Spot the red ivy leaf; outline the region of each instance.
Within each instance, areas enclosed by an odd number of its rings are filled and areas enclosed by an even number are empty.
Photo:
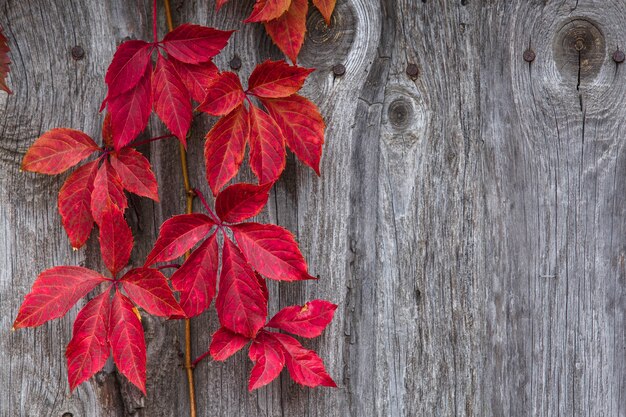
[[[154,110],[170,131],[186,146],[186,136],[190,126],[192,117],[192,110],[189,92],[173,65],[159,54],[153,78],[153,90]]]
[[[199,315],[209,307],[211,302],[215,295],[216,290],[218,267],[218,251],[217,234],[214,233],[194,251],[191,255],[176,272],[172,275],[171,280],[174,289],[180,292],[180,304],[184,312],[186,317],[193,317]]]
[[[80,167],[69,176],[61,188],[58,195],[58,207],[62,220],[63,225],[70,240],[71,245],[75,249],[82,247],[86,242],[92,230],[94,221],[91,211],[91,197],[94,186],[94,181],[97,171],[97,160],[86,164]]]
[[[105,277],[91,270],[82,267],[70,266],[58,266],[42,272],[37,278],[30,292],[26,296],[13,325],[13,329],[38,326],[50,320],[61,317],[66,314],[72,306],[100,283],[107,281]]]
[[[206,135],[206,140],[204,150],[207,180],[215,196],[223,186],[235,176],[243,160],[246,142],[247,142],[249,131],[248,116],[243,104],[226,116],[221,118]]]
[[[100,148],[97,145],[89,136],[82,132],[77,130],[64,128],[57,128],[48,131],[38,138],[29,149],[24,157],[21,168],[22,170],[52,175],[61,173],[74,166]]]
[[[130,299],[145,310],[150,314],[163,317],[180,316],[183,312],[175,298],[168,284],[165,276],[159,270],[148,268],[137,268],[129,271],[119,280]]]
[[[116,290],[112,302],[109,326],[110,330],[109,335],[109,339],[115,363],[119,371],[132,383],[136,386],[145,394],[146,366],[146,347],[144,338],[144,334],[139,315],[128,298]]]
[[[300,160],[315,170],[318,175],[320,174],[319,167],[324,139],[324,134],[325,126],[324,121],[316,106],[309,100],[296,94],[286,98],[266,99],[261,100],[263,104],[268,110],[270,114],[276,121],[285,136],[286,142],[289,147]]]
[[[290,281],[316,279],[308,274],[306,263],[292,234],[278,225],[253,223],[243,223],[231,226],[237,242],[246,259],[255,270],[266,277],[277,280]]]
[[[230,223],[237,223],[259,214],[267,202],[269,195],[269,191],[274,183],[259,185],[239,183],[230,186],[226,188],[217,195],[215,205],[216,213],[222,221]]]
[[[6,79],[7,75],[10,70],[9,65],[11,62],[8,54],[10,51],[7,38],[5,37],[2,29],[0,27],[0,89],[4,90],[9,94],[14,94],[9,88],[6,83]]]
[[[265,112],[254,105],[250,105],[250,167],[260,183],[273,182],[279,178],[284,169],[286,164],[284,135],[274,119]]]
[[[297,57],[304,41],[304,37],[306,30],[306,17],[308,9],[308,0],[292,0],[290,7],[281,17],[264,23],[267,32],[273,41],[285,55],[289,57],[295,65]]]
[[[214,360],[221,361],[225,360],[240,350],[249,342],[249,338],[233,332],[224,327],[220,327],[214,334],[209,349],[210,353]]]
[[[302,306],[290,306],[285,308],[280,311],[268,322],[266,326],[281,329],[300,336],[310,338],[319,336],[326,327],[331,321],[337,306],[325,300],[313,300]]]
[[[278,18],[288,10],[292,0],[257,0],[254,6],[251,14],[244,22],[246,23],[267,21]]]
[[[116,205],[108,205],[102,214],[102,221],[100,225],[100,245],[102,258],[107,268],[111,273],[115,277],[119,271],[125,267],[129,261],[133,245],[133,236],[130,228],[126,222],[122,211]]]
[[[121,95],[136,86],[144,75],[149,65],[152,49],[152,45],[142,40],[129,40],[119,45],[107,70],[105,77],[105,81],[109,89],[108,99]]]
[[[123,211],[128,207],[127,202],[122,185],[116,173],[110,164],[108,160],[105,160],[98,170],[94,180],[94,189],[91,196],[91,207],[92,215],[96,223],[100,226],[102,223],[102,214],[109,204],[113,204]]]
[[[255,364],[251,372],[248,389],[251,391],[268,384],[278,376],[284,367],[285,363],[285,353],[282,344],[276,339],[272,333],[261,331],[252,344],[249,351],[249,357]]]
[[[145,265],[148,266],[158,262],[168,261],[182,256],[186,251],[190,249],[209,232],[215,223],[208,216],[198,213],[173,216],[162,224],[158,238],[152,250],[148,256]]]
[[[282,345],[285,351],[286,364],[291,378],[296,382],[304,386],[313,387],[319,386],[336,387],[335,383],[326,371],[322,361],[316,353],[303,347],[297,340],[290,336],[283,334],[271,333]]]
[[[199,103],[203,101],[207,93],[209,87],[215,80],[218,74],[218,69],[214,63],[210,61],[198,64],[186,64],[171,58],[170,61],[174,66],[178,73],[182,81],[193,99]]]
[[[313,4],[315,5],[322,15],[327,25],[330,25],[330,20],[331,16],[336,4],[336,0],[313,0]]]
[[[132,148],[127,147],[117,152],[111,154],[110,163],[119,177],[120,182],[125,189],[137,195],[147,197],[155,201],[159,202],[158,191],[158,184],[155,176],[151,169],[150,162],[139,152]]]
[[[102,131],[101,133],[103,142],[106,147],[113,148],[113,136],[111,122],[111,116],[110,112],[107,112],[104,119],[102,127]]]
[[[224,244],[222,258],[222,268],[216,305],[218,315],[221,325],[232,331],[251,338],[263,327],[267,314],[267,304],[262,291],[252,270],[246,262],[238,248],[226,237]]]
[[[219,74],[211,85],[205,97],[203,102],[199,105],[197,110],[202,111],[217,116],[226,115],[242,104],[246,96],[244,92],[238,76],[232,72],[223,72]]]
[[[110,355],[110,350],[108,340],[108,330],[110,310],[110,292],[106,291],[93,299],[78,313],[73,326],[73,336],[67,347],[66,352],[68,376],[71,391],[102,369]]]
[[[230,0],[216,0],[216,11],[219,11],[221,7],[229,1]]]
[[[184,24],[179,26],[165,36],[162,43],[169,56],[174,58],[182,62],[195,64],[207,61],[220,52],[227,43],[233,31],[223,31],[203,26],[190,24]]]
[[[278,98],[290,96],[300,90],[309,74],[315,70],[296,66],[290,66],[284,61],[273,61],[267,60],[255,68],[249,78],[248,85],[248,92],[259,97],[270,98]]]

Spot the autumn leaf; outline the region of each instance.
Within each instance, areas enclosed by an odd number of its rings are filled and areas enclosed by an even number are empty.
[[[325,300],[313,300],[302,306],[290,306],[285,308],[280,311],[267,323],[266,327],[272,327],[287,331],[299,336],[310,338],[319,336],[326,327],[331,321],[337,306]]]
[[[249,357],[254,362],[254,366],[251,371],[248,388],[251,391],[259,388],[269,383],[277,377],[285,366],[285,351],[282,344],[275,338],[273,334],[262,330],[252,343],[249,352]]]
[[[240,183],[229,186],[219,193],[216,199],[215,206],[217,214],[222,221],[230,223],[237,223],[259,214],[267,202],[269,195],[269,191],[274,183],[269,183],[262,185]]]
[[[291,377],[294,381],[304,386],[313,387],[319,386],[336,387],[336,384],[328,374],[324,366],[322,361],[314,351],[306,349],[295,339],[288,335],[277,333],[271,333],[280,343],[284,349],[285,353],[285,359],[288,370]]]
[[[112,153],[110,160],[111,165],[114,169],[123,187],[130,192],[142,196],[147,197],[155,201],[159,202],[158,191],[158,184],[155,176],[151,169],[150,162],[139,152],[132,148],[126,147],[119,151]]]
[[[10,51],[8,44],[8,40],[4,34],[2,28],[0,28],[0,89],[4,90],[9,94],[14,94],[9,88],[6,83],[6,79],[10,68],[9,66],[11,62],[8,54]]]
[[[291,4],[292,0],[257,0],[253,8],[251,15],[244,21],[245,23],[254,22],[263,22],[278,18],[286,12]]]
[[[243,348],[250,340],[249,338],[231,331],[224,327],[220,327],[214,334],[209,348],[210,353],[214,360],[223,361],[227,359]]]
[[[83,246],[86,242],[92,230],[94,221],[91,210],[91,197],[94,187],[94,180],[98,169],[97,160],[86,164],[80,167],[69,176],[61,188],[58,195],[58,207],[62,222],[73,248],[77,249]]]
[[[119,280],[121,284],[130,299],[145,310],[150,314],[163,317],[182,316],[183,312],[175,298],[168,284],[166,277],[157,269],[145,268],[136,268],[129,271]]]
[[[105,81],[109,88],[109,99],[124,93],[136,86],[145,75],[147,67],[149,66],[151,53],[153,49],[152,45],[142,40],[129,40],[119,45],[107,70],[105,77]]]
[[[215,80],[218,74],[218,69],[215,64],[211,61],[204,62],[199,64],[187,64],[170,58],[171,63],[173,64],[185,86],[194,100],[199,103],[203,101],[211,85]]]
[[[244,92],[238,76],[232,72],[223,72],[218,75],[210,86],[203,102],[198,106],[198,110],[217,116],[226,115],[242,104],[246,96]]]
[[[306,30],[306,17],[308,9],[308,0],[292,0],[290,7],[283,15],[276,19],[264,22],[266,31],[272,40],[287,57],[295,64],[299,53],[303,43]]]
[[[301,67],[288,65],[285,61],[273,61],[267,60],[261,64],[257,65],[251,74],[248,81],[248,92],[256,96],[266,98],[276,98],[287,97],[294,94],[301,89],[306,79],[314,70]]]
[[[286,162],[285,140],[282,131],[273,118],[255,105],[250,105],[250,134],[249,138],[250,150],[250,166],[252,171],[258,179],[261,184],[276,181],[280,176],[285,168]]]
[[[327,25],[330,25],[330,20],[334,9],[336,4],[336,0],[313,0],[313,3],[323,16],[325,21]]]
[[[91,195],[91,211],[96,224],[101,225],[102,219],[102,214],[109,204],[113,204],[123,211],[128,206],[126,197],[124,193],[123,187],[116,172],[112,167],[108,160],[105,160],[98,170],[94,180],[94,189]]]
[[[102,213],[102,219],[100,225],[100,236],[99,236],[101,252],[104,263],[113,276],[117,276],[117,273],[126,266],[129,260],[133,246],[133,238],[131,230],[124,218],[123,211],[114,205],[109,204]]]
[[[97,145],[89,136],[82,132],[77,130],[64,128],[56,128],[46,132],[36,140],[26,153],[22,162],[21,170],[53,175],[61,173],[74,166],[99,149]]]
[[[179,61],[186,63],[196,64],[207,61],[219,53],[226,45],[233,31],[223,31],[199,25],[187,24],[183,24],[168,33],[163,39],[162,43],[169,56],[174,58]]]

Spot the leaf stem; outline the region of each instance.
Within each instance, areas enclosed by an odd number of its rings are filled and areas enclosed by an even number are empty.
[[[195,368],[198,364],[200,362],[205,358],[210,355],[210,351],[208,350],[193,361],[192,366]]]
[[[177,269],[181,267],[181,266],[182,265],[173,263],[171,264],[167,264],[156,267],[156,269],[160,270],[164,269],[173,268]]]
[[[168,135],[164,135],[136,142],[132,144],[132,147],[138,147],[143,145],[149,143],[156,141],[173,137],[175,137],[175,135],[170,134]]]
[[[196,195],[200,200],[205,208],[217,225],[219,225],[222,223],[221,221],[207,203],[207,202],[202,192],[197,189],[193,189],[193,190]]]
[[[157,0],[153,0],[153,33],[154,43],[158,43],[157,21]]]

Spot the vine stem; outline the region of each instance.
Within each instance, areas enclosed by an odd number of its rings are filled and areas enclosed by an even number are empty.
[[[190,407],[190,417],[197,417],[195,395],[195,390],[193,370],[193,366],[191,358],[191,323],[189,318],[185,318],[185,345],[184,366],[187,376]],[[186,196],[186,213],[190,215],[193,211],[193,201],[196,194],[190,184],[186,150],[183,144],[179,142],[180,157],[181,169]],[[165,11],[168,30],[170,32],[174,29],[173,24],[170,4],[169,0],[164,0]],[[185,259],[189,258],[190,253],[188,251],[185,255]],[[154,0],[155,14],[156,17],[156,0]],[[155,42],[158,40],[155,37]]]
[[[153,0],[153,34],[154,42],[157,43],[158,41],[157,21],[157,0]]]

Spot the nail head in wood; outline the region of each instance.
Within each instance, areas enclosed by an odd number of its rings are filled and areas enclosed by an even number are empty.
[[[417,65],[413,63],[409,63],[407,66],[406,71],[406,73],[410,78],[415,79],[418,77],[419,73],[419,69]]]
[[[342,76],[345,74],[346,70],[345,66],[342,64],[337,64],[333,66],[332,70],[335,76]]]
[[[241,68],[242,64],[242,62],[239,56],[235,55],[231,60],[229,64],[230,68],[234,70],[238,70]]]
[[[85,55],[85,51],[84,50],[81,46],[77,45],[72,48],[71,51],[72,58],[75,60],[79,60],[83,59]]]
[[[614,61],[615,62],[619,64],[620,63],[624,62],[626,58],[626,56],[624,52],[618,49],[613,53],[612,57]]]
[[[526,50],[525,50],[523,54],[523,59],[527,62],[532,62],[535,60],[536,56],[535,52],[531,49],[530,48]]]

